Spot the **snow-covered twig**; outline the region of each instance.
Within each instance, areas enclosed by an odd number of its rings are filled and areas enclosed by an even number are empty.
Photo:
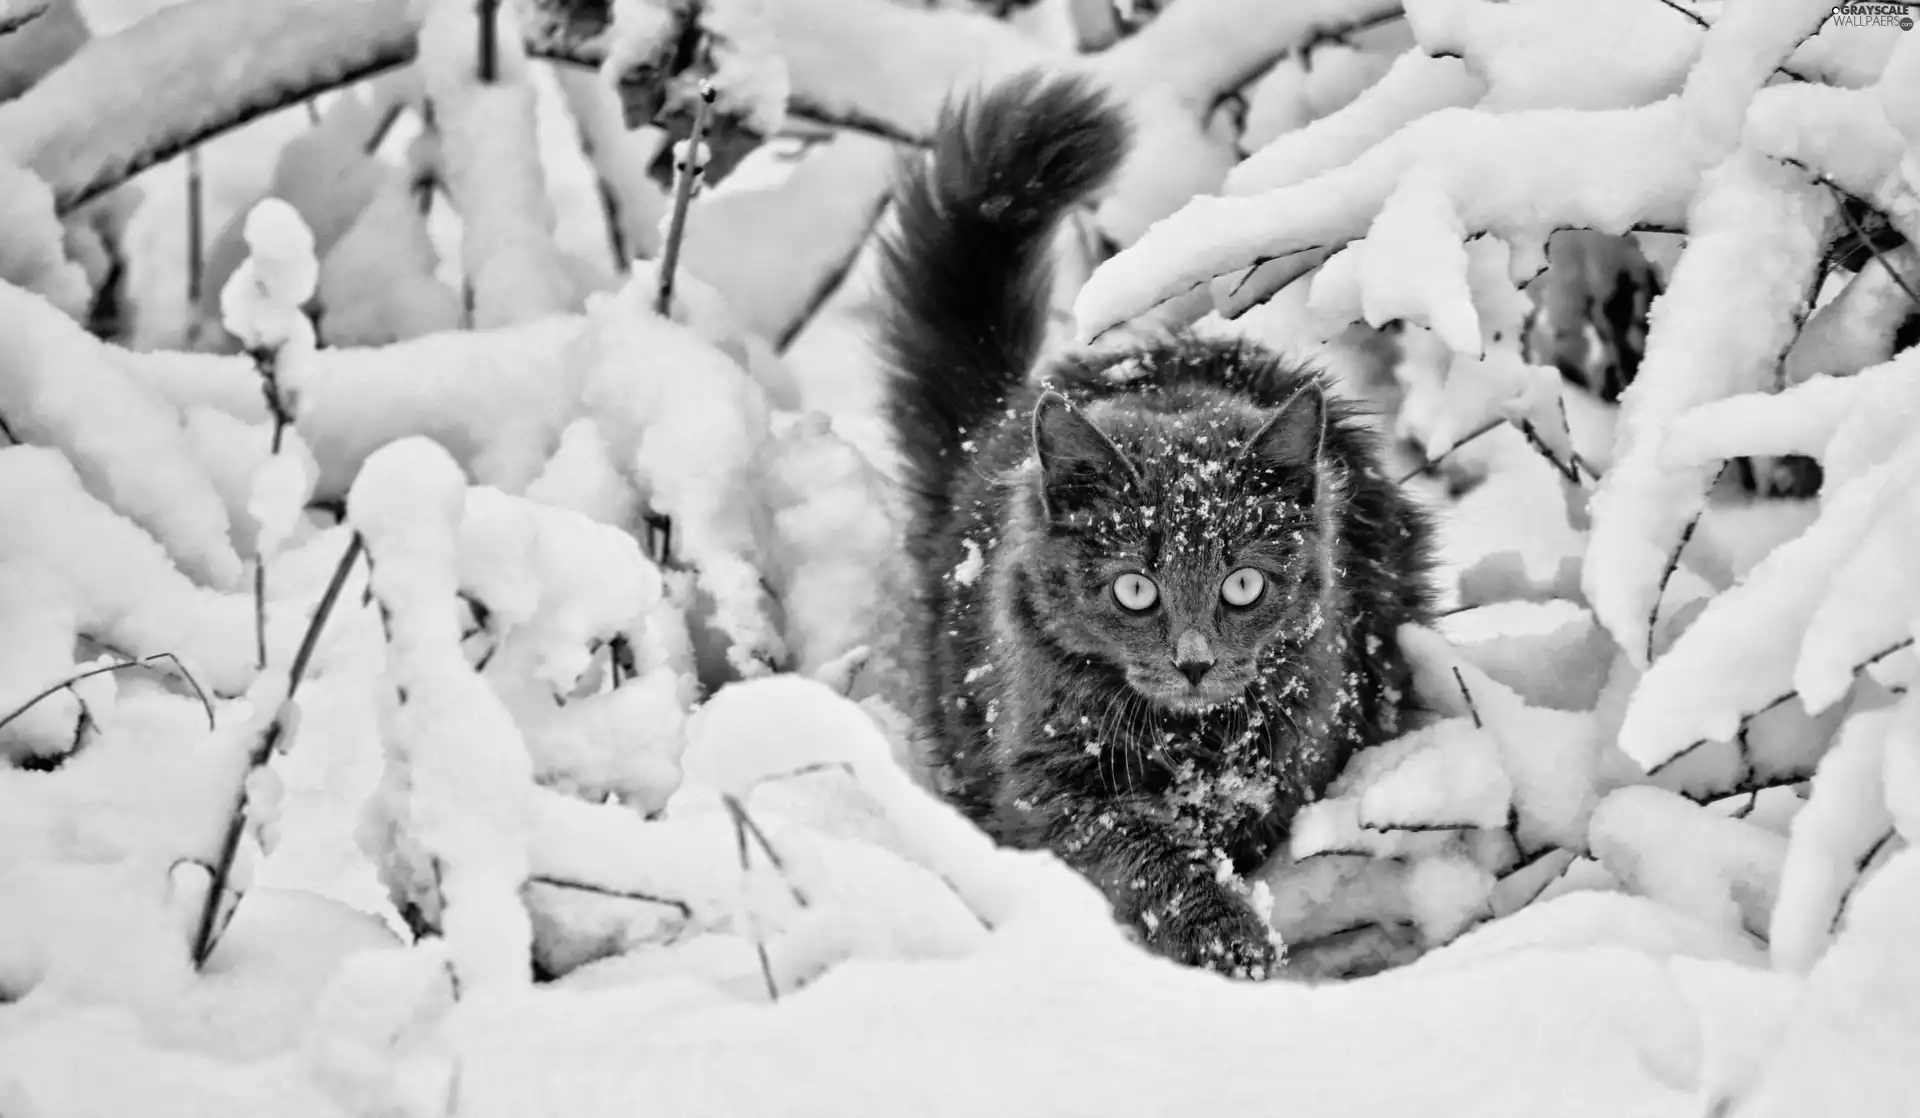
[[[1099,56],[1095,64],[1126,88],[1165,87],[1184,102],[1210,109],[1221,97],[1259,76],[1284,54],[1320,40],[1334,39],[1402,16],[1401,0],[1304,0],[1278,5],[1266,0],[1183,0]]]
[[[356,533],[343,553],[313,613],[291,665],[284,702],[261,735],[247,760],[247,776],[268,762],[286,732],[290,707],[316,650],[320,636],[353,567],[365,549],[363,539]],[[217,857],[194,940],[193,957],[196,966],[204,964],[215,944],[218,915],[246,825],[246,781],[242,780]]]
[[[334,0],[190,0],[163,8],[123,32],[90,40],[66,63],[16,100],[0,105],[0,147],[49,182],[62,213],[78,208],[144,169],[258,117],[412,60],[413,24],[404,0],[360,0],[349,14]]]
[[[710,84],[703,84],[691,132],[682,152],[676,152],[675,164],[676,180],[669,227],[665,241],[655,301],[655,312],[663,317],[670,316],[673,298],[674,280],[686,227],[687,212],[704,170],[705,154],[703,146],[716,91]]]

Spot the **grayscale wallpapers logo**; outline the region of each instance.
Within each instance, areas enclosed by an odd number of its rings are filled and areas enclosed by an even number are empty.
[[[1915,24],[1914,10],[1920,7],[1920,3],[1904,2],[1853,2],[1833,7],[1830,19],[1833,24],[1844,26],[1869,26],[1896,27],[1903,31],[1912,30]]]

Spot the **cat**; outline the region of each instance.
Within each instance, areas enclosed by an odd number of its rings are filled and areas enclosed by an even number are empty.
[[[1242,878],[1276,849],[1295,813],[1321,793],[1356,749],[1397,734],[1411,686],[1394,631],[1432,616],[1430,527],[1423,513],[1381,471],[1374,441],[1354,407],[1326,390],[1319,377],[1254,344],[1180,334],[1100,352],[1068,353],[1031,378],[1046,338],[1053,236],[1067,211],[1095,197],[1127,157],[1131,128],[1121,111],[1084,77],[1024,74],[944,111],[929,154],[903,168],[894,195],[896,222],[881,242],[888,414],[902,454],[923,620],[911,638],[925,666],[921,707],[941,792],[1005,846],[1051,849],[1107,893],[1117,918],[1161,956],[1242,977],[1268,977],[1278,954],[1265,918],[1250,906]]]

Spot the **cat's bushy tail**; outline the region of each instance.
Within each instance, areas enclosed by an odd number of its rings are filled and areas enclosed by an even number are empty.
[[[883,354],[893,367],[889,411],[909,470],[908,485],[923,498],[937,501],[961,456],[961,443],[1002,408],[1008,393],[1024,380],[1045,339],[1052,273],[1049,254],[1058,222],[1112,178],[1126,154],[1131,132],[1118,107],[1091,82],[1083,78],[1033,73],[1011,79],[944,111],[930,153],[903,171],[895,191],[897,227],[882,243],[883,280],[890,295],[881,326]]]

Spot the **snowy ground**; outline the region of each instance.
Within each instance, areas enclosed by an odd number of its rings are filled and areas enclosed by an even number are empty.
[[[611,84],[554,52],[637,74],[667,17],[651,0],[618,3],[610,36],[560,50],[541,34],[555,5],[504,4],[487,69],[469,0],[0,0],[0,1116],[658,1114],[1916,1115],[1920,1101],[1920,700],[1910,696],[1920,624],[1920,363],[1906,335],[1920,273],[1920,37],[1871,4],[1642,0],[1180,0],[1129,37],[1106,4],[1044,0],[1000,21],[962,1],[714,0],[716,145],[786,129],[691,205],[669,313],[656,312],[671,194],[646,176],[663,136],[625,129]],[[1061,346],[1141,322],[1243,334],[1319,359],[1366,401],[1442,520],[1444,619],[1401,633],[1434,724],[1360,756],[1253,885],[1288,947],[1293,980],[1243,985],[1148,958],[1124,940],[1094,889],[1048,856],[1003,852],[923,790],[905,706],[904,587],[888,439],[876,416],[868,244],[896,157],[955,84],[1033,64],[1087,67],[1128,103],[1143,151],[1106,204],[1062,233]],[[1625,246],[1659,284],[1635,381],[1615,406],[1540,363],[1543,336],[1603,341],[1582,311],[1616,288]],[[1817,497],[1767,498],[1740,480],[1791,454],[1821,463]]]

